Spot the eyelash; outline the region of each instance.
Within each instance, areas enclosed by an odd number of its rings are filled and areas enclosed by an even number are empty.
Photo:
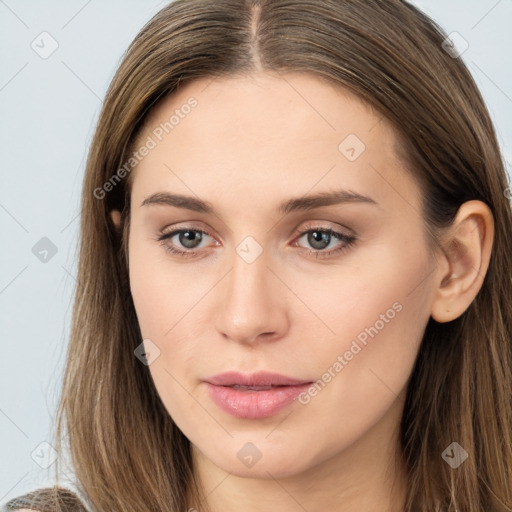
[[[323,258],[331,257],[336,254],[340,254],[354,245],[357,239],[354,235],[346,235],[329,228],[323,228],[315,226],[307,226],[302,231],[297,229],[296,234],[299,238],[309,233],[316,231],[338,239],[342,243],[338,248],[327,251],[323,250],[318,250],[304,249],[308,256],[313,256]],[[201,251],[197,250],[180,250],[165,243],[169,239],[178,234],[190,231],[212,237],[209,233],[201,229],[185,228],[173,231],[169,233],[161,233],[157,239],[161,244],[165,250],[175,255],[186,257],[196,256]]]

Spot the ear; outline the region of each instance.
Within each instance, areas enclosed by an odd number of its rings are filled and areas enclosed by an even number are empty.
[[[116,230],[118,231],[120,230],[121,222],[121,214],[119,210],[114,209],[110,211],[110,217],[113,224]]]
[[[464,313],[478,293],[483,283],[489,264],[494,236],[494,222],[491,210],[486,204],[480,201],[474,200],[465,203],[461,206],[453,223],[443,240],[436,278],[437,287],[434,291],[431,314],[434,320],[442,323],[452,321]]]

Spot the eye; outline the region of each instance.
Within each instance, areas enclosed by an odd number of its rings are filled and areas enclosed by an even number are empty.
[[[306,236],[306,241],[313,249],[304,248],[308,255],[313,255],[317,258],[329,257],[348,249],[357,241],[356,237],[352,235],[347,235],[324,226],[320,227],[307,226],[302,230],[297,230],[300,239]],[[168,233],[163,232],[158,236],[157,240],[163,245],[165,250],[173,254],[185,257],[190,257],[198,255],[201,251],[199,247],[206,237],[214,238],[207,232],[200,229],[194,229],[190,227],[185,228],[174,230]],[[333,242],[337,242],[337,245],[329,250],[326,250]],[[173,238],[177,238],[173,243],[169,243]]]
[[[306,241],[313,249],[306,249],[308,255],[313,255],[318,258],[329,257],[333,255],[349,249],[356,242],[357,238],[352,235],[348,235],[334,230],[328,227],[318,227],[306,226],[303,230],[299,231],[299,239],[306,236]],[[333,241],[338,242],[334,249],[326,250],[325,249],[330,246]]]
[[[196,250],[204,238],[203,235],[210,236],[206,231],[197,229],[187,228],[177,230],[167,233],[162,233],[157,239],[166,250],[174,254],[186,257],[197,255],[198,251]],[[167,241],[172,239],[177,236],[177,242],[187,250],[181,250],[174,245],[170,245]]]

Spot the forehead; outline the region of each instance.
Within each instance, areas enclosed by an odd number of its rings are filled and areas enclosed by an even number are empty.
[[[278,132],[283,136],[287,133],[292,137],[318,137],[338,131],[340,136],[347,129],[357,132],[362,136],[382,120],[382,115],[373,111],[371,106],[363,102],[351,91],[312,74],[300,73],[274,74],[270,72],[261,72],[246,76],[222,77],[206,77],[188,82],[159,102],[147,118],[143,132],[149,132],[160,123],[168,121],[173,113],[179,114],[179,122],[173,126],[173,132],[177,134],[180,123],[186,119],[189,130],[194,130],[198,136],[215,134],[206,132],[212,122],[222,129],[222,135],[236,137],[255,137],[259,140],[272,137]],[[190,110],[187,105],[193,98],[198,104]],[[245,128],[242,134],[236,130],[240,127]]]
[[[393,169],[403,168],[395,149],[397,139],[390,123],[347,89],[338,87],[313,75],[296,73],[282,74],[262,73],[243,77],[204,78],[186,83],[172,94],[160,101],[148,116],[135,147],[139,147],[151,137],[154,146],[132,172],[134,191],[141,199],[160,188],[198,195],[224,187],[235,193],[255,195],[258,189],[269,199],[274,189],[280,191],[280,198],[289,187],[305,193],[318,185],[319,190],[343,187],[347,189],[366,188],[365,192],[381,190],[385,180],[393,181]]]

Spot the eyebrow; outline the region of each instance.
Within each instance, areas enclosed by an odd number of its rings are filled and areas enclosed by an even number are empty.
[[[323,192],[315,194],[292,198],[283,202],[278,206],[277,211],[281,214],[288,214],[292,212],[303,211],[307,211],[324,206],[328,206],[349,203],[362,203],[378,205],[376,201],[370,197],[353,191],[345,190],[337,190],[332,192]],[[157,192],[144,199],[140,206],[153,205],[166,205],[202,213],[218,215],[212,204],[197,198],[165,192]]]

